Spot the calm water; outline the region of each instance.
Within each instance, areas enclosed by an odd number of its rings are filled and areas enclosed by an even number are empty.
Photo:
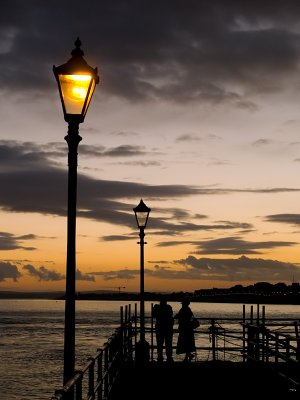
[[[60,388],[62,384],[63,364],[64,303],[63,301],[45,300],[0,300],[0,400],[17,400],[50,399],[56,388]],[[78,301],[76,305],[76,365],[79,369],[85,364],[88,357],[94,355],[97,349],[103,345],[119,324],[120,307],[125,305],[125,302],[93,301]],[[195,316],[211,318],[242,317],[242,304],[190,303]],[[266,316],[277,318],[282,317],[291,318],[300,318],[300,306],[286,305],[266,305]],[[171,302],[174,312],[178,311],[180,304]],[[151,303],[145,303],[146,315],[150,311]],[[250,313],[250,305],[245,308]]]

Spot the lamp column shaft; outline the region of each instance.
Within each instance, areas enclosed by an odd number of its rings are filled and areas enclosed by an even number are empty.
[[[75,121],[69,123],[67,136],[64,137],[68,144],[68,199],[67,222],[67,250],[66,273],[65,313],[64,351],[64,383],[65,385],[74,374],[75,368],[75,318],[76,274],[76,213],[77,191],[77,153],[78,145],[82,138],[79,136],[79,122]]]
[[[145,317],[144,296],[144,236],[145,236],[143,228],[140,228],[140,235],[139,233],[140,239],[140,341],[143,342],[145,341]]]

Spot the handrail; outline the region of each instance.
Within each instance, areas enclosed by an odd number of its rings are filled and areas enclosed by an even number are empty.
[[[123,311],[121,306],[121,324],[108,339],[101,349],[98,349],[94,357],[89,357],[86,365],[79,371],[75,371],[74,375],[61,389],[55,390],[54,396],[51,397],[51,400],[64,400],[73,399],[80,400],[84,399],[89,400],[93,400],[96,398],[99,400],[104,400],[108,399],[111,390],[114,382],[118,376],[120,369],[124,363],[132,359],[132,339],[133,335],[132,324],[133,317],[131,317],[129,308],[129,313],[126,305],[125,320],[123,317]]]
[[[203,317],[197,318],[200,322],[200,327],[194,331],[196,340],[196,360],[198,360],[198,352],[208,355],[206,359],[230,361],[240,360],[244,362],[256,361],[275,365],[279,373],[295,385],[298,385],[299,378],[294,373],[294,369],[300,370],[300,337],[298,333],[298,321],[288,318],[272,319],[266,318],[264,311],[261,316],[255,317],[252,312],[250,319],[243,312],[243,318],[213,318]],[[87,363],[80,371],[75,371],[74,375],[62,389],[56,390],[52,400],[67,400],[70,392],[75,400],[108,400],[114,383],[125,363],[132,363],[135,359],[135,351],[140,331],[139,319],[137,315],[137,305],[132,316],[130,305],[125,307],[125,312],[121,306],[121,324],[108,339],[101,349],[98,349],[95,355],[89,358]],[[157,349],[154,332],[154,321],[152,316],[146,318],[145,332],[146,338],[150,343],[150,360],[153,361],[157,355]],[[276,331],[277,327],[294,328],[293,335],[286,331],[282,332]],[[178,329],[174,327],[174,335],[178,335]],[[281,322],[281,325],[274,325],[274,321]]]

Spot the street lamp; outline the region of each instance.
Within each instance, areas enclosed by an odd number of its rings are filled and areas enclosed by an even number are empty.
[[[79,133],[79,124],[83,122],[93,94],[95,87],[99,80],[97,69],[89,66],[83,58],[84,52],[80,49],[81,43],[78,37],[75,43],[75,48],[71,53],[72,57],[64,64],[57,67],[53,66],[53,70],[58,86],[65,120],[68,124],[68,133],[64,138],[68,145],[68,203],[67,226],[67,250],[66,273],[65,314],[64,351],[64,384],[66,384],[73,375],[75,370],[75,291],[76,269],[76,208],[77,186],[77,156],[78,144],[82,139]]]
[[[146,227],[151,209],[146,206],[142,199],[141,200],[137,207],[133,208],[135,215],[137,225],[140,231],[139,236],[141,241],[137,243],[140,244],[140,342],[136,344],[136,361],[142,363],[149,361],[149,345],[145,339],[145,319],[144,296],[144,243],[145,245],[144,239],[145,235],[144,231]]]

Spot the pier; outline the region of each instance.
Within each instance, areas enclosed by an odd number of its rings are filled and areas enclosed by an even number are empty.
[[[286,319],[268,319],[265,313],[265,306],[251,306],[249,312],[244,305],[241,318],[198,318],[201,326],[195,330],[196,348],[195,358],[188,363],[183,363],[181,356],[174,355],[174,362],[170,363],[165,362],[159,363],[157,357],[153,315],[146,317],[146,339],[149,343],[149,361],[141,363],[136,355],[136,350],[140,332],[139,318],[136,305],[133,311],[129,305],[120,308],[120,325],[101,349],[98,349],[95,355],[87,360],[85,367],[74,375],[64,387],[56,390],[51,400],[112,400],[149,398],[150,399],[178,399],[199,398],[205,395],[213,399],[222,397],[240,399],[254,397],[259,398],[263,397],[276,399],[299,398],[300,392],[300,341],[299,330],[300,320]],[[175,328],[173,344],[176,344],[177,332]]]

